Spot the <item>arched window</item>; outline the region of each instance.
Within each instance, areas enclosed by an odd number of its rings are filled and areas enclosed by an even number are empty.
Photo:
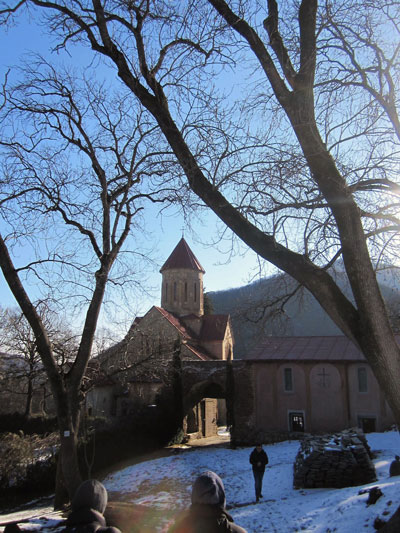
[[[292,369],[290,368],[284,368],[284,388],[285,392],[292,392],[293,390],[293,378]]]
[[[358,392],[363,393],[369,392],[368,391],[367,371],[366,367],[360,367],[357,369],[358,385]]]

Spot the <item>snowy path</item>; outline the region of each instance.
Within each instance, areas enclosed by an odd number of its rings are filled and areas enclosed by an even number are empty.
[[[151,460],[133,465],[108,475],[103,481],[109,492],[111,500],[125,502],[129,505],[140,505],[143,510],[143,524],[154,524],[152,531],[156,533],[164,533],[175,514],[189,506],[192,481],[204,470],[212,470],[218,473],[224,481],[229,511],[237,523],[247,529],[248,533],[288,533],[302,531],[308,533],[325,533],[335,531],[339,533],[375,532],[373,523],[376,517],[387,520],[400,504],[400,477],[388,478],[389,465],[395,454],[400,454],[400,438],[397,432],[366,435],[372,450],[377,452],[375,463],[379,481],[365,486],[340,489],[318,489],[294,490],[292,486],[293,462],[299,446],[297,441],[285,442],[264,447],[270,459],[264,478],[263,499],[255,505],[252,473],[248,460],[251,448],[230,449],[213,447],[182,450],[171,456]],[[375,505],[366,506],[367,495],[358,492],[373,486],[379,486],[384,494]],[[37,522],[23,525],[25,529],[41,531],[47,530],[43,522]],[[19,514],[15,514],[9,519],[18,519]],[[4,517],[0,516],[0,522],[4,522]]]

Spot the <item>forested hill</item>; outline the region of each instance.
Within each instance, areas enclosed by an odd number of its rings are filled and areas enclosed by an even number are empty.
[[[342,333],[323,310],[309,292],[303,289],[296,290],[296,283],[286,275],[281,275],[260,280],[239,288],[208,293],[215,314],[231,314],[235,340],[234,354],[235,358],[246,358],[249,349],[265,335],[293,336],[338,335]],[[394,319],[394,326],[399,330],[400,320],[400,276],[396,269],[392,269],[378,275],[382,293]],[[350,292],[343,273],[337,273],[336,278],[338,283],[349,296]],[[288,296],[294,291],[294,295],[287,300]]]

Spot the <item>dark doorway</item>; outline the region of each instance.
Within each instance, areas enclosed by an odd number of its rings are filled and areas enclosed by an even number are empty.
[[[187,433],[194,433],[198,431],[197,411],[196,407],[189,411],[189,412],[187,416]]]
[[[200,408],[201,424],[201,432],[204,437],[206,434],[206,404],[204,400],[202,400],[200,404]]]
[[[289,415],[289,430],[295,432],[304,432],[304,414],[301,412],[290,412]]]
[[[365,433],[371,433],[376,431],[376,419],[373,417],[358,417],[358,425],[362,430]]]

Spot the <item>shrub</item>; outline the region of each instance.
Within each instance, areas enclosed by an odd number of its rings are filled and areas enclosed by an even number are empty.
[[[0,437],[0,489],[5,490],[11,487],[25,487],[38,485],[38,475],[40,478],[40,483],[43,483],[48,471],[53,471],[53,467],[55,463],[56,450],[58,446],[58,433],[53,433],[44,437],[40,437],[36,435],[26,435],[21,431],[18,433],[3,433]]]
[[[30,444],[22,434],[6,433],[2,435],[0,442],[0,488],[5,489],[13,485],[18,485],[25,476],[26,471],[26,467],[30,460],[32,455],[32,451]]]
[[[22,430],[25,434],[34,435],[32,434],[43,435],[57,430],[57,422],[55,417],[39,416],[34,416],[28,417],[20,413],[14,413],[12,414],[6,414],[0,415],[0,433],[9,432],[17,433]]]

